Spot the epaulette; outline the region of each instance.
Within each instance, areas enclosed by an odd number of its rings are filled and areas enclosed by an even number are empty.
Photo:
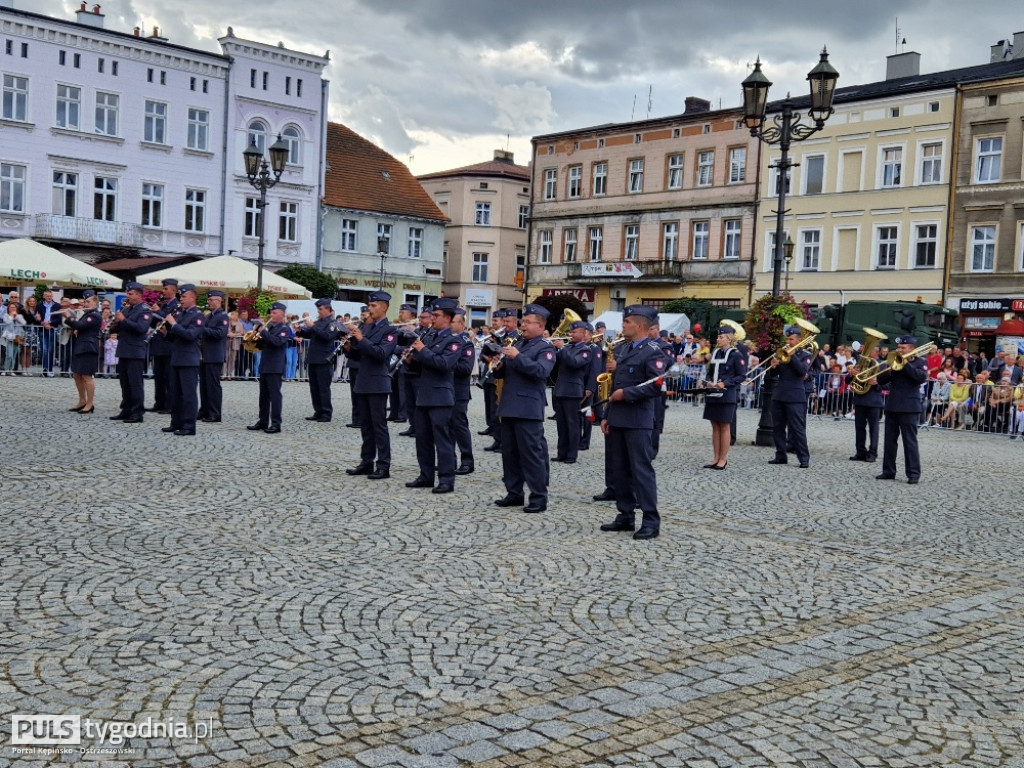
[[[648,346],[653,349],[659,352],[663,351],[660,345],[656,341],[648,339]]]

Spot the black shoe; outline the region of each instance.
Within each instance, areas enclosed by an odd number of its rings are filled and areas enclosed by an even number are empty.
[[[403,418],[392,418],[388,421],[395,423],[407,423],[407,419]]]
[[[222,420],[219,418],[203,418],[200,420],[206,423],[220,423]]]
[[[501,452],[501,445],[495,442],[488,446],[484,448],[484,451],[491,452]]]
[[[736,443],[736,438],[735,440],[734,438],[730,440],[730,446],[734,446]]]
[[[167,409],[162,409],[156,412],[163,415],[169,415],[171,414],[171,410]]]
[[[710,469],[715,469],[717,465],[714,463],[709,463],[704,465],[703,464],[703,468]]]
[[[801,468],[806,469],[804,468],[809,468],[809,463],[807,462],[802,462],[798,465],[800,469]]]
[[[313,416],[305,417],[305,420],[310,421],[317,421],[320,417],[315,415]]]
[[[485,436],[489,436],[493,434],[492,429],[488,428],[477,432],[478,435]]]
[[[865,462],[870,463],[874,463],[877,461],[877,457],[873,455],[868,455],[864,460]]]
[[[432,488],[434,485],[433,480],[420,475],[415,480],[405,483],[406,488]]]
[[[352,428],[359,429],[361,425],[354,423],[349,423],[345,425],[348,428]]]
[[[773,459],[766,462],[771,465],[783,465],[788,463],[788,459],[784,458],[779,459],[778,457]]]
[[[524,513],[540,513],[546,511],[547,507],[546,504],[532,502],[522,508]]]
[[[266,429],[266,424],[257,423],[255,424],[246,426],[246,429],[252,431],[262,430]]]
[[[849,460],[854,461],[859,461],[863,462],[869,460],[865,454],[858,454],[853,456],[849,457]]]
[[[563,460],[563,463],[569,464],[573,464],[577,463],[577,459],[575,458],[568,458]]]
[[[164,409],[161,407],[154,406],[152,407],[143,409],[147,412],[159,412]]]
[[[475,469],[472,464],[461,464],[455,471],[455,475],[467,475],[473,473]]]
[[[454,485],[447,483],[441,483],[432,489],[432,493],[437,494],[445,494],[450,493],[454,491]]]
[[[891,480],[895,479],[895,476],[889,475],[887,475],[883,473],[876,476],[875,480]]]
[[[69,409],[68,408],[69,412],[79,412],[85,407],[83,406],[77,406],[79,407],[74,407]]]
[[[401,436],[414,436],[416,432],[412,429],[407,429],[398,433]]]
[[[192,436],[196,435],[196,430],[191,430],[179,429],[174,431],[173,435],[174,434],[178,436]]]
[[[372,472],[367,475],[368,479],[375,480],[387,479],[390,478],[390,474],[389,469],[386,468],[382,469],[378,469]]]
[[[267,428],[262,431],[268,434],[275,434],[281,432],[281,428],[278,424]]]
[[[141,418],[126,418],[122,419],[123,423],[143,423],[143,419]]]
[[[165,427],[160,430],[163,432],[168,433],[172,433],[178,431],[178,428],[176,428],[172,426],[173,427]]]
[[[919,482],[919,478],[915,477],[911,477],[913,478],[908,478],[907,483],[910,484],[918,484]]]
[[[614,501],[616,498],[616,494],[609,489],[605,489],[601,494],[595,495],[592,497],[594,501]]]
[[[633,532],[635,529],[635,523],[631,522],[627,522],[617,518],[610,523],[600,525],[600,531],[611,532],[617,532],[621,531],[626,532]]]
[[[113,416],[107,417],[111,420],[123,420],[127,418],[127,416],[123,414],[118,414]]]
[[[562,462],[566,461],[566,459],[559,457],[555,457],[550,460],[553,462]]]
[[[493,501],[495,505],[501,507],[522,506],[525,500],[523,496],[508,494],[501,499]]]
[[[321,417],[314,420],[318,423],[328,423],[332,421],[333,420],[329,417]]]
[[[346,474],[353,476],[362,475],[368,475],[374,472],[373,464],[359,464],[354,468],[345,470]]]
[[[659,535],[659,529],[643,526],[633,534],[633,540],[644,540],[657,538]]]

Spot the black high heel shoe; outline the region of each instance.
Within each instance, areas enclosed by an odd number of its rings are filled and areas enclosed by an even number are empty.
[[[82,409],[77,412],[80,414],[89,414],[94,413],[95,409],[95,407],[93,406],[87,409]]]
[[[85,406],[83,405],[79,406],[68,409],[70,413],[71,412],[81,412],[81,411]]]
[[[717,470],[724,470],[727,466],[727,462],[721,466],[716,465],[712,465],[711,468]]]

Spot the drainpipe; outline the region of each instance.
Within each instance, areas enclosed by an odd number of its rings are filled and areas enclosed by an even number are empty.
[[[228,70],[225,85],[224,108],[223,112],[224,120],[222,147],[222,167],[221,178],[223,182],[221,186],[222,196],[220,210],[219,241],[219,253],[228,253],[225,240],[227,199],[229,182],[228,175],[228,150],[230,129],[229,125],[230,105],[230,93],[232,85],[231,75],[234,62],[233,57],[228,57]]]
[[[325,220],[325,213],[323,201],[325,184],[326,160],[327,115],[328,99],[328,82],[321,77],[321,112],[320,157],[318,173],[317,216],[317,229],[315,251],[315,267],[318,271],[322,271],[322,254]]]

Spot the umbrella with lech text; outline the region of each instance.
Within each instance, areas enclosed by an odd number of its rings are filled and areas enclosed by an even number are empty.
[[[122,280],[62,252],[27,238],[23,238],[0,243],[0,283],[15,284],[36,284],[89,287],[104,290],[121,290]]]

